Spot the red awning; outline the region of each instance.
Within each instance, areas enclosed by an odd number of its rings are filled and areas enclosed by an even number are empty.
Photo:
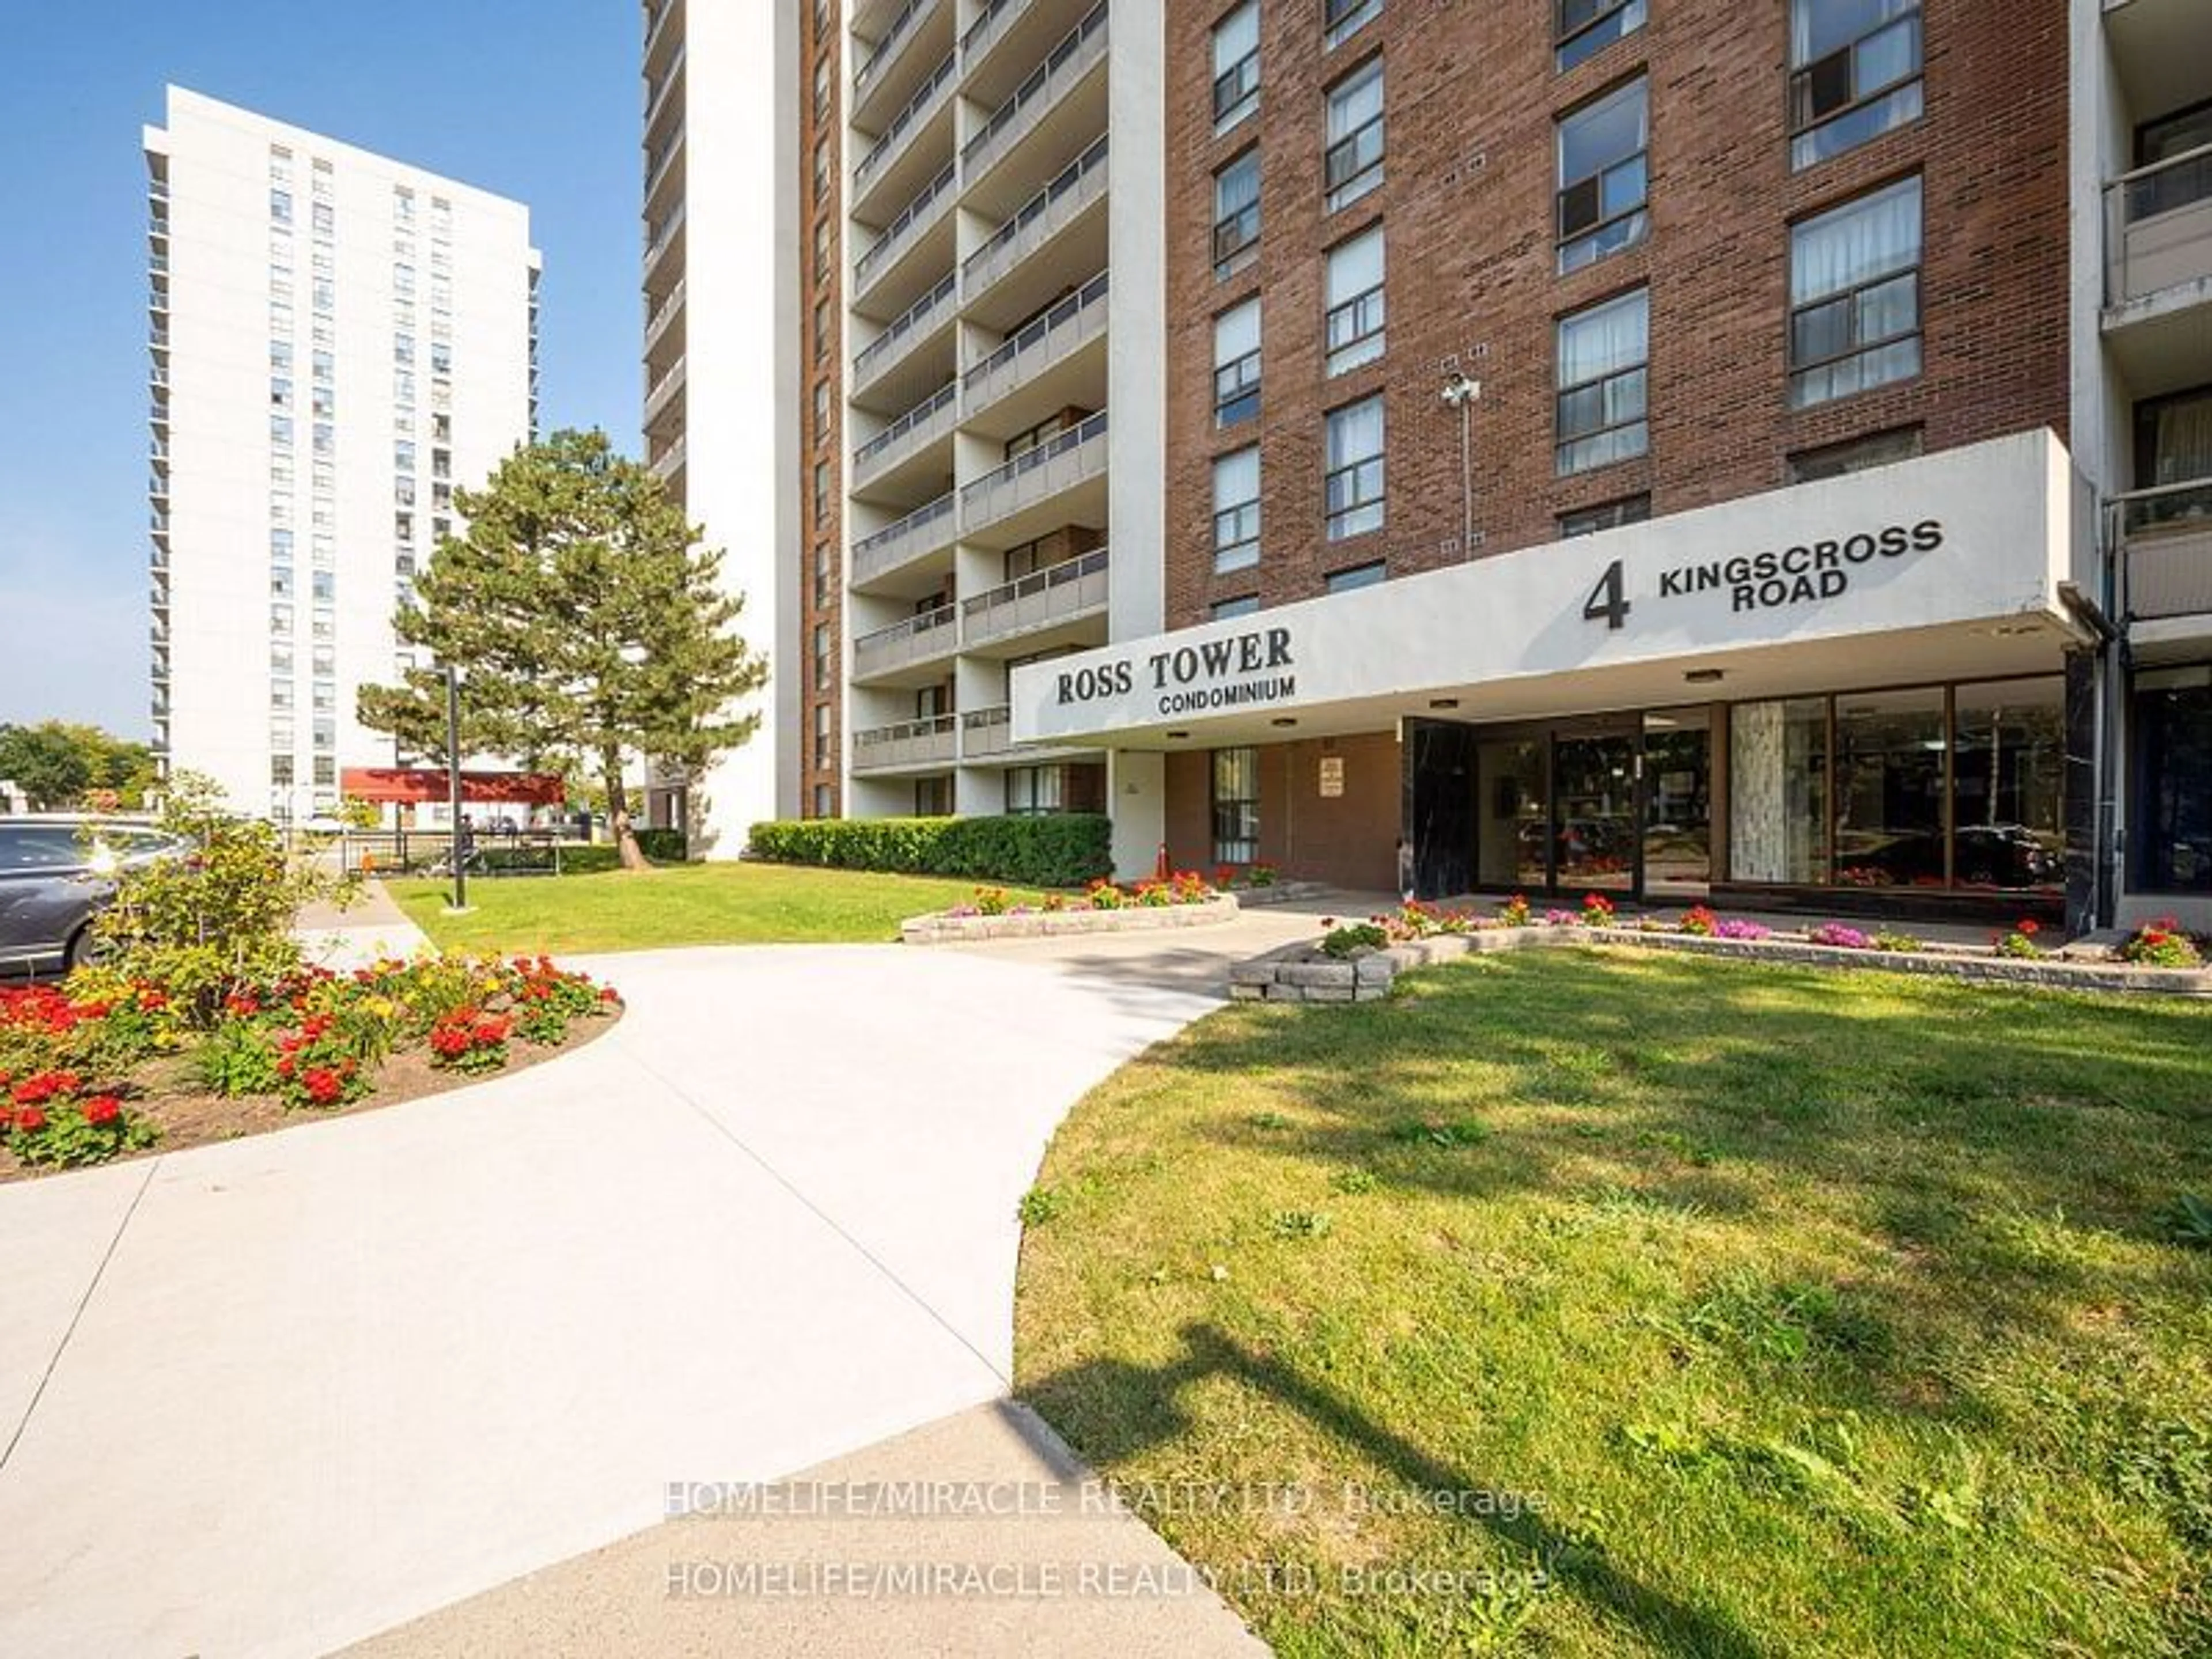
[[[342,790],[345,796],[374,803],[436,804],[449,799],[448,775],[442,770],[423,769],[348,768],[342,770]],[[561,805],[566,797],[563,780],[552,775],[465,771],[461,775],[463,800],[467,802],[544,805]]]

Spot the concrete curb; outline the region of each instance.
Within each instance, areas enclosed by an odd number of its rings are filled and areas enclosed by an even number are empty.
[[[1237,920],[1240,906],[1234,896],[1222,895],[1200,904],[1150,907],[1130,902],[1121,908],[1110,910],[1078,909],[984,916],[952,916],[939,913],[909,919],[900,924],[902,944],[923,945],[1069,935],[1133,933],[1224,924]]]

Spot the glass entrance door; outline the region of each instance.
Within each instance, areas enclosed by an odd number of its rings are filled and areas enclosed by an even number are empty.
[[[1711,709],[1702,707],[1665,711],[1647,715],[1644,721],[1644,793],[1642,856],[1644,896],[1656,901],[1695,902],[1707,897],[1711,877]]]
[[[1477,743],[1476,880],[1483,888],[1541,892],[1549,887],[1548,852],[1551,823],[1547,742],[1543,735],[1486,738]]]
[[[1640,830],[1638,807],[1638,739],[1630,733],[1559,733],[1553,739],[1553,801],[1554,885],[1560,889],[1634,893]]]

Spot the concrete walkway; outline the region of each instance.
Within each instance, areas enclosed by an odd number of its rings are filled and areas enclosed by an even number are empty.
[[[407,959],[431,946],[427,935],[398,905],[380,880],[365,880],[355,902],[342,908],[331,903],[311,905],[302,910],[294,927],[309,962],[343,973],[385,959]]]
[[[1004,1397],[1010,1372],[1018,1202],[1066,1108],[1123,1061],[1214,1006],[1231,960],[1313,928],[1311,917],[1271,915],[1173,939],[1182,983],[1163,987],[1146,953],[1073,939],[1060,953],[829,946],[651,952],[582,963],[623,988],[631,1011],[620,1027],[574,1055],[459,1095],[0,1191],[0,1654],[270,1656],[325,1653],[661,1522],[670,1482],[778,1480]],[[824,1645],[708,1642],[722,1650],[1060,1652],[1133,1640],[1110,1602],[1066,1602],[1042,1615],[1064,1641],[998,1603],[912,1647],[868,1643],[817,1607]],[[1156,1651],[1221,1652],[1223,1609],[1204,1594],[1157,1608]],[[613,1651],[589,1622],[538,1630],[514,1651]],[[982,1476],[1046,1455],[1003,1444],[969,1461]],[[665,1598],[657,1578],[631,1586],[641,1606]]]

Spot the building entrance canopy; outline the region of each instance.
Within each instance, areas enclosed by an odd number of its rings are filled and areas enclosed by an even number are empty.
[[[2040,430],[1631,526],[1027,666],[1012,678],[1015,740],[1164,750],[1382,730],[1411,716],[1482,721],[1772,696],[1813,686],[1828,690],[2051,672],[2066,646],[2089,639],[2066,599],[2069,585],[2094,595],[2095,543],[2086,491],[2056,435]]]

